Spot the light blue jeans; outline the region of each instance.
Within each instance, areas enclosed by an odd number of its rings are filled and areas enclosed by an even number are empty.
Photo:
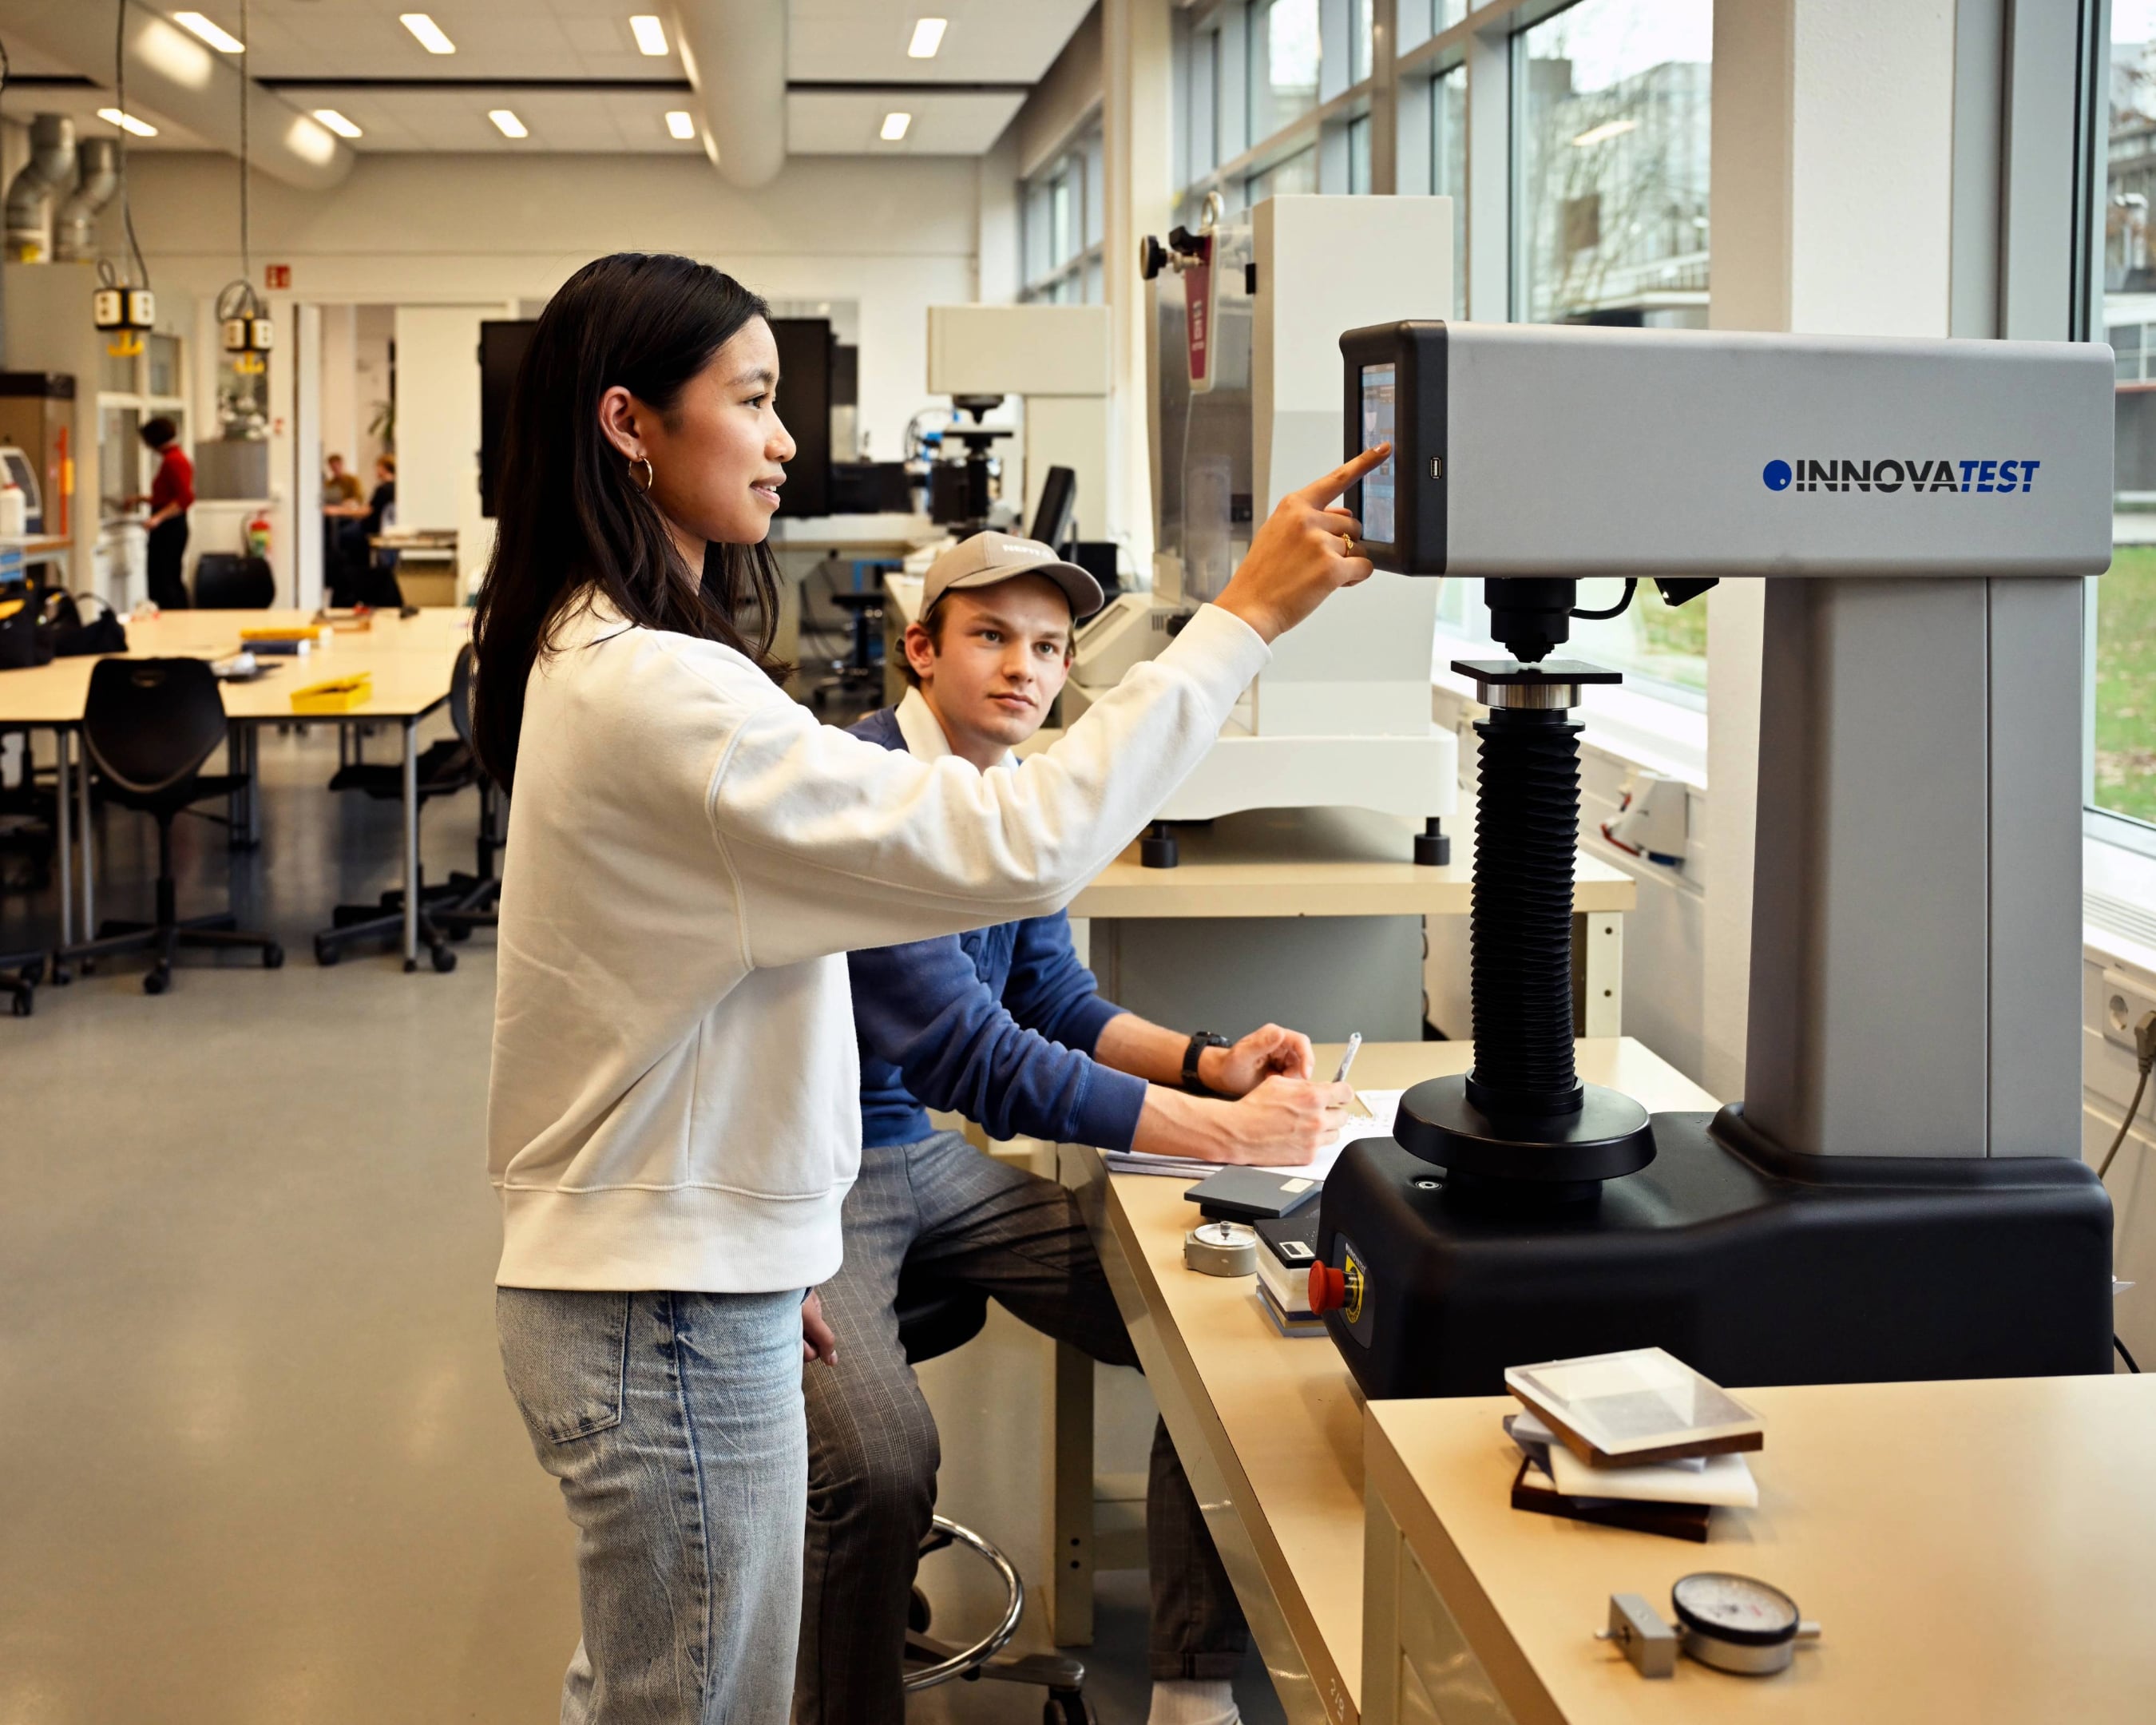
[[[798,1637],[807,1479],[799,1291],[759,1294],[601,1293],[499,1288],[497,1323],[506,1377],[542,1466],[559,1481],[578,1540],[583,1635],[563,1681],[562,1725],[786,1725]]]

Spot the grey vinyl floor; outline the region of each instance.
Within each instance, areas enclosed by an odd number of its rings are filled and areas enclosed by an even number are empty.
[[[378,1725],[403,1721],[539,1722],[554,1717],[560,1671],[577,1635],[571,1535],[553,1486],[534,1461],[500,1376],[490,1301],[499,1219],[484,1173],[482,1122],[494,969],[490,933],[464,944],[454,973],[408,975],[386,951],[318,968],[307,941],[337,899],[367,900],[395,880],[398,809],[325,792],[336,746],[322,732],[262,739],[266,843],[254,854],[230,854],[221,828],[183,819],[177,843],[182,915],[231,902],[245,926],[278,932],[291,956],[275,973],[241,957],[187,957],[169,995],[146,997],[137,958],[40,993],[32,1019],[0,1018],[0,1725]],[[946,1505],[993,1538],[1038,1536],[1038,1414],[1000,1395],[1033,1340],[999,1312],[982,1339],[929,1368],[933,1400],[987,1417],[946,1417]],[[1110,1725],[1144,1717],[1144,1578],[1104,1575],[1087,1691]],[[100,915],[146,915],[156,855],[149,823],[115,809],[100,816]],[[914,1718],[964,1725],[1038,1717],[1035,1692],[959,1684],[915,1699]],[[469,796],[429,809],[423,833],[429,875],[470,865],[476,800]],[[51,940],[52,898],[0,894],[0,952]],[[1277,1718],[1277,1706],[1254,1655],[1236,1688],[1250,1717]]]

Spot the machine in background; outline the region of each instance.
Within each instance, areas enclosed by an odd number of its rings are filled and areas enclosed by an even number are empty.
[[[1348,452],[1391,439],[1396,454],[1358,488],[1370,554],[1382,568],[1484,577],[1493,634],[1515,657],[1460,664],[1485,702],[1474,886],[1474,1070],[1409,1090],[1390,1139],[1351,1144],[1325,1184],[1312,1302],[1369,1396],[1497,1394],[1506,1366],[1656,1344],[1733,1386],[2106,1372],[2111,1351],[2111,1203],[2079,1152],[2081,581],[2111,562],[2112,357],[2101,344],[1821,337],[1426,322],[1353,330],[1342,336]],[[1579,691],[1616,674],[1561,657],[1580,577],[1652,578],[1673,598],[1730,577],[1768,576],[1746,1098],[1717,1114],[1659,1114],[1577,1078],[1568,982]]]
[[[1289,196],[1260,203],[1248,228],[1214,226],[1194,235],[1177,229],[1171,250],[1149,241],[1147,342],[1157,553],[1152,593],[1125,594],[1081,629],[1064,709],[1067,723],[1137,664],[1158,654],[1194,608],[1219,594],[1281,495],[1329,470],[1337,460],[1337,361],[1329,332],[1451,296],[1451,208],[1450,199]],[[1441,822],[1457,805],[1457,741],[1430,720],[1437,583],[1383,573],[1337,596],[1281,641],[1212,751],[1167,805],[1142,852],[1148,865],[1174,865],[1173,825],[1256,809],[1359,807],[1424,822],[1424,831],[1401,847],[1433,866],[1450,858]]]

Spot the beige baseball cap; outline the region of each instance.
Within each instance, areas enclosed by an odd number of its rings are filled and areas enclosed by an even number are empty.
[[[1021,575],[1040,575],[1057,584],[1070,602],[1074,622],[1086,619],[1105,604],[1104,591],[1094,577],[1082,567],[1058,557],[1051,547],[1040,542],[987,530],[969,536],[937,558],[924,578],[921,615],[925,619],[947,591],[990,586]]]

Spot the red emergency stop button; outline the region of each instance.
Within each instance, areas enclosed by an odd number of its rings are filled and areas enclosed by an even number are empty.
[[[1312,1264],[1309,1275],[1308,1295],[1311,1309],[1315,1315],[1342,1309],[1346,1302],[1346,1277],[1342,1271],[1321,1263]]]

